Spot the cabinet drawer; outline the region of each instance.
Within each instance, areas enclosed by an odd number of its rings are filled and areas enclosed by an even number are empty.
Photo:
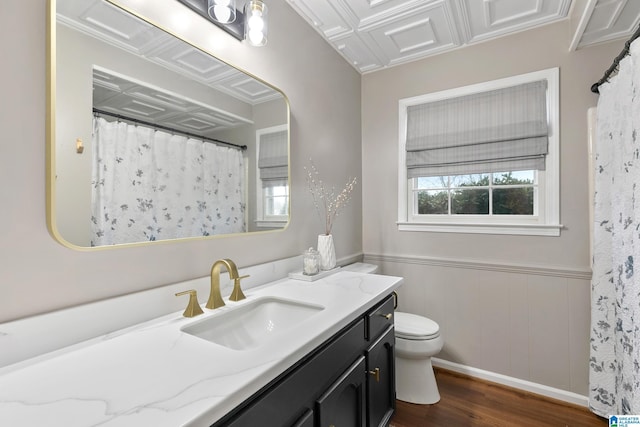
[[[373,340],[376,338],[390,326],[394,324],[394,309],[395,299],[391,294],[390,296],[372,310],[366,317],[366,336],[367,340]]]

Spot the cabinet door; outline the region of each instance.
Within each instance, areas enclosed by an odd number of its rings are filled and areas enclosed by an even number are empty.
[[[345,373],[317,400],[316,407],[316,411],[318,415],[319,427],[364,427],[366,422],[365,409],[365,384],[366,380],[365,365],[365,360],[364,356],[360,356],[353,365],[347,369]]]
[[[309,409],[296,421],[292,427],[314,427],[314,424],[313,411]]]
[[[387,426],[395,409],[395,352],[394,354],[395,341],[394,328],[390,326],[387,330],[366,352],[367,362],[367,426],[372,427]]]

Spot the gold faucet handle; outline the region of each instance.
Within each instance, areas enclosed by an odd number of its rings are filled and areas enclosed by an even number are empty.
[[[190,318],[197,316],[204,313],[200,306],[197,299],[197,290],[188,290],[181,292],[175,294],[176,296],[189,295],[189,301],[187,306],[182,316]]]
[[[245,299],[246,297],[243,292],[241,288],[240,282],[241,280],[242,279],[250,277],[249,275],[243,275],[245,276],[236,277],[234,280],[234,287],[231,294],[229,298],[230,301],[239,301]]]

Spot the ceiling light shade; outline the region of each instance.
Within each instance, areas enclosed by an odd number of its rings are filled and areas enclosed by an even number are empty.
[[[236,0],[207,0],[207,11],[209,16],[214,20],[220,23],[225,24],[231,23],[235,21],[236,17]]]
[[[267,16],[268,18],[268,9],[266,4],[261,0],[250,0],[245,4],[244,15],[245,23],[244,21],[245,38],[252,46],[263,46],[267,43],[268,25]]]

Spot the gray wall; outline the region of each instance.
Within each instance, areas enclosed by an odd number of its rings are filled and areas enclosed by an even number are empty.
[[[363,228],[365,259],[379,263],[384,273],[404,276],[406,281],[400,292],[400,309],[428,316],[440,324],[445,342],[440,358],[451,362],[499,373],[585,395],[588,377],[590,264],[589,251],[587,148],[587,108],[596,104],[597,97],[589,91],[591,84],[598,80],[622,47],[621,41],[569,53],[568,48],[572,34],[569,21],[499,39],[417,62],[366,75],[362,78],[363,194]],[[560,125],[561,223],[565,226],[560,237],[515,236],[421,232],[399,232],[396,226],[397,216],[398,100],[410,97],[553,67],[560,67]]]
[[[190,40],[204,45],[207,50],[282,89],[289,99],[291,107],[292,217],[289,227],[283,231],[182,242],[162,243],[126,248],[85,251],[72,250],[55,241],[46,228],[45,179],[45,136],[47,71],[45,57],[46,42],[46,0],[5,0],[0,3],[0,45],[4,60],[0,69],[2,100],[0,104],[0,201],[0,322],[151,288],[209,274],[212,261],[224,257],[232,258],[240,267],[296,255],[315,243],[323,228],[304,185],[304,166],[312,158],[329,183],[342,186],[349,176],[361,177],[360,75],[330,47],[282,0],[270,0],[270,41],[265,48],[253,48],[230,37],[173,0],[146,2],[127,1],[132,9],[146,7],[149,16],[175,32],[185,31]],[[361,192],[359,184],[354,199],[338,220],[334,230],[338,258],[357,257],[362,252]]]

